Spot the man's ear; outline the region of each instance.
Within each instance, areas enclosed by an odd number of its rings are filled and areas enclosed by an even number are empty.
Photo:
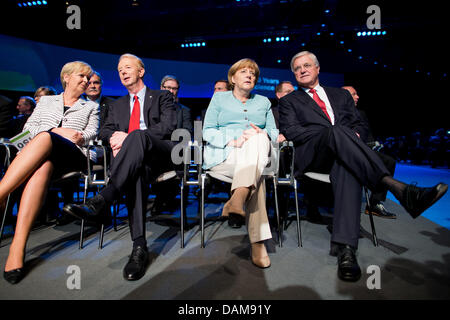
[[[140,78],[143,78],[145,73],[145,69],[143,68],[139,70],[139,74]]]

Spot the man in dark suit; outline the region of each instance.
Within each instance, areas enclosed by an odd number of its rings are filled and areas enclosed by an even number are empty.
[[[323,173],[329,173],[334,195],[334,211],[331,253],[338,256],[338,278],[347,281],[357,281],[361,275],[361,270],[357,262],[356,256],[360,227],[361,194],[363,185],[373,191],[385,187],[392,192],[411,216],[415,218],[444,195],[448,188],[446,184],[440,183],[431,188],[422,188],[406,184],[394,179],[374,151],[366,145],[367,128],[358,115],[352,97],[347,91],[340,88],[322,87],[319,83],[319,63],[315,55],[306,50],[295,55],[291,61],[291,67],[300,88],[296,91],[280,99],[280,129],[282,134],[295,145],[295,176],[299,179],[304,172],[311,171]]]
[[[373,215],[383,218],[392,219],[396,219],[396,214],[387,211],[382,202],[386,201],[387,191],[389,191],[385,188],[382,190],[372,192],[370,197],[369,202],[366,206],[365,213],[369,214],[370,211]],[[358,108],[359,97],[355,88],[351,86],[343,86],[342,89],[348,90],[353,99],[359,115],[362,121],[365,122],[368,129],[368,134],[366,142],[369,146],[374,145],[376,142],[371,129],[368,118],[364,110]],[[396,161],[391,157],[381,152],[377,152],[377,154],[383,162],[389,172],[391,176],[394,176],[396,165]]]
[[[103,80],[99,72],[95,71],[94,72],[89,81],[88,86],[85,92],[86,95],[89,100],[94,101],[98,103],[100,108],[100,128],[102,128],[104,124],[107,117],[109,107],[115,99],[108,97],[102,95],[102,90]]]
[[[179,183],[180,182],[174,179],[170,179],[167,181],[163,181],[159,183],[152,185],[152,190],[155,195],[155,199],[151,210],[153,216],[163,211],[172,211],[179,205],[175,198],[176,198]],[[160,86],[160,90],[167,90],[172,93],[176,108],[177,120],[176,129],[187,129],[192,136],[193,130],[193,123],[190,108],[180,103],[178,95],[180,88],[180,81],[173,75],[167,75],[162,78]]]
[[[109,108],[107,117],[99,135],[102,140],[109,141],[114,158],[112,162],[110,180],[108,185],[96,196],[88,200],[85,205],[70,204],[64,207],[64,211],[79,218],[99,222],[109,221],[110,217],[106,209],[123,194],[125,194],[129,218],[130,230],[133,243],[133,248],[130,258],[123,271],[123,275],[126,280],[138,280],[144,275],[148,259],[148,253],[145,235],[146,209],[148,186],[150,179],[154,178],[164,171],[171,163],[170,155],[173,144],[170,140],[172,131],[176,128],[176,111],[172,94],[166,91],[152,90],[145,86],[143,79],[145,72],[145,68],[141,59],[131,54],[123,54],[119,60],[118,67],[119,77],[129,94],[114,101]]]

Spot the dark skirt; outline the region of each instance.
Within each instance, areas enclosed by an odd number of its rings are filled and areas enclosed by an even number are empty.
[[[70,172],[77,171],[87,171],[87,158],[79,148],[74,143],[67,139],[55,133],[48,131],[50,135],[52,142],[52,150],[49,156],[48,160],[52,162],[54,166],[53,178],[59,178],[65,174]]]

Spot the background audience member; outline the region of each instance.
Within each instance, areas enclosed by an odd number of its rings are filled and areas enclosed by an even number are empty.
[[[57,92],[53,87],[49,86],[42,86],[37,89],[34,94],[34,98],[36,103],[37,104],[42,96],[51,95],[56,95],[57,93]]]
[[[115,100],[113,99],[102,95],[102,91],[103,81],[101,76],[99,72],[95,71],[94,72],[89,81],[88,86],[85,92],[88,99],[95,102],[99,105],[100,109],[100,129],[104,124],[105,120],[107,116],[109,105]]]

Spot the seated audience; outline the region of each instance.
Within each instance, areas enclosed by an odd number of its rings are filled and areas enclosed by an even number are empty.
[[[97,104],[85,100],[81,96],[87,86],[92,70],[88,64],[80,61],[66,63],[61,70],[61,80],[64,91],[61,95],[42,97],[23,129],[29,130],[33,138],[17,155],[9,167],[0,183],[0,203],[4,202],[8,195],[25,182],[25,184],[20,203],[15,231],[4,270],[4,278],[9,282],[14,284],[20,281],[26,273],[24,264],[26,243],[33,223],[44,201],[48,185],[52,176],[57,177],[67,172],[86,169],[86,148],[82,147],[97,134],[99,124]]]
[[[232,178],[231,197],[224,206],[222,216],[239,217],[246,220],[251,246],[251,262],[261,268],[266,268],[270,266],[270,260],[263,241],[271,238],[271,233],[265,203],[266,192],[264,179],[260,178],[264,169],[269,161],[270,144],[269,137],[273,140],[277,139],[278,135],[269,100],[265,97],[252,93],[260,73],[257,65],[252,59],[242,59],[234,64],[228,71],[228,81],[233,90],[225,92],[216,92],[212,98],[206,113],[203,130],[203,138],[207,143],[204,154],[204,168],[223,175]]]
[[[319,62],[314,54],[302,50],[291,59],[291,68],[299,85],[300,89],[280,99],[280,130],[288,140],[293,141],[295,148],[295,175],[298,179],[306,172],[310,171],[324,173],[329,173],[334,195],[334,212],[330,254],[337,255],[338,265],[338,277],[345,281],[357,281],[361,276],[361,271],[356,258],[360,228],[360,216],[362,196],[362,185],[367,187],[373,192],[385,187],[397,198],[405,209],[414,219],[442,197],[449,187],[445,184],[440,183],[430,188],[422,188],[395,180],[376,153],[366,145],[367,129],[357,113],[352,97],[347,91],[340,88],[323,87],[319,83]]]

